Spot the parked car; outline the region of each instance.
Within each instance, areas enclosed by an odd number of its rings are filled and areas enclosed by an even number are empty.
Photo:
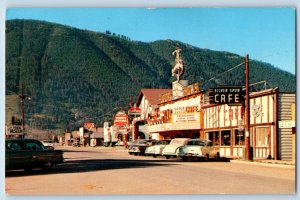
[[[152,146],[147,147],[145,151],[145,155],[156,157],[157,156],[161,156],[162,154],[162,152],[165,147],[165,146],[169,144],[171,140],[157,140],[159,141],[155,141],[157,142]]]
[[[54,144],[52,140],[42,140],[42,144],[47,148],[50,149],[54,149]]]
[[[186,145],[187,143],[190,139],[188,138],[174,138],[176,139],[172,139],[169,145],[166,145],[162,152],[162,155],[166,157],[168,159],[172,157],[177,157],[177,156],[179,152],[179,147]]]
[[[73,147],[80,147],[81,145],[81,143],[77,141],[74,141],[72,144]]]
[[[64,161],[63,155],[63,151],[59,150],[55,150],[46,148],[40,141],[32,139],[7,139],[5,142],[5,164],[6,170],[19,169],[23,169],[29,171],[34,168],[38,168],[47,169],[51,168],[53,165],[61,163]]]
[[[132,154],[135,155],[144,155],[146,148],[153,145],[155,142],[155,140],[138,139],[131,143],[131,144],[128,149],[129,149],[128,152],[131,156]]]
[[[189,158],[196,158],[199,160],[204,158],[205,159],[214,158],[218,159],[220,158],[219,149],[215,147],[212,146],[212,142],[210,140],[192,139],[188,141],[188,142],[186,145],[179,148],[179,152],[178,156],[183,160],[187,160]]]

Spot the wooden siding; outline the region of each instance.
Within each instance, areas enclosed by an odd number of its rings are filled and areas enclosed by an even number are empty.
[[[279,159],[284,160],[292,160],[292,128],[278,128],[278,141],[279,155]],[[295,104],[296,98],[295,94],[285,94],[281,93],[279,94],[278,105],[278,121],[281,121],[292,120],[292,109],[291,107],[294,102]]]

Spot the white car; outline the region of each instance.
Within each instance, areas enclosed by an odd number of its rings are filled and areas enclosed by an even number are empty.
[[[145,155],[149,156],[153,156],[155,158],[157,156],[163,155],[162,154],[162,152],[165,147],[165,146],[169,144],[171,140],[160,140],[158,141],[152,146],[147,147],[145,151]]]
[[[167,144],[163,150],[162,155],[166,157],[166,159],[168,159],[172,157],[177,157],[177,156],[179,152],[179,147],[186,145],[187,143],[190,139],[191,138],[175,138],[174,140],[173,138],[168,146]]]
[[[197,158],[198,160],[203,159],[215,158],[218,159],[220,158],[219,150],[217,147],[213,147],[211,142],[210,140],[192,139],[188,141],[188,142],[186,145],[179,148],[179,152],[178,156],[183,160],[185,161],[189,158]]]
[[[44,146],[49,149],[54,149],[54,144],[52,140],[44,140],[42,141],[41,141]]]

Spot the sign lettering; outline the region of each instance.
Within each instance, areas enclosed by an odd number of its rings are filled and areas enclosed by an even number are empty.
[[[210,104],[235,104],[242,103],[243,98],[243,94],[242,87],[235,87],[227,86],[229,87],[217,88],[213,88],[209,90],[209,100]]]

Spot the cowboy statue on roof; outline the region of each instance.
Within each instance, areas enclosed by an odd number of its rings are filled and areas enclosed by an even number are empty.
[[[175,56],[175,64],[172,70],[172,76],[176,76],[178,81],[179,81],[181,75],[182,76],[184,72],[184,63],[182,59],[181,58],[181,49],[177,47],[175,51],[172,52],[172,55]]]

